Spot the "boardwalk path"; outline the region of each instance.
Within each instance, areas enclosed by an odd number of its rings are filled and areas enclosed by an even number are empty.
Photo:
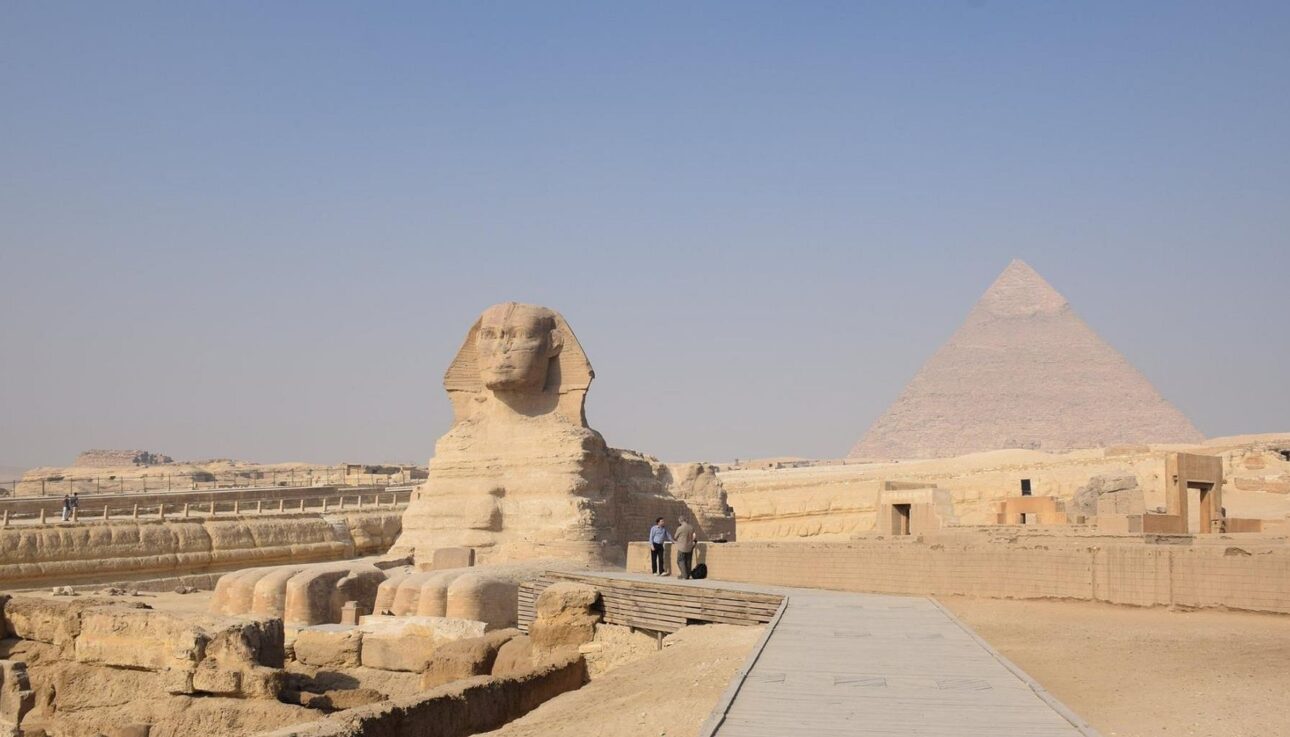
[[[1097,733],[981,640],[943,607],[928,598],[862,594],[706,581],[681,581],[638,574],[592,574],[656,583],[782,594],[788,598],[759,648],[730,687],[701,734],[723,737],[762,737],[868,735],[876,737],[1096,737]]]

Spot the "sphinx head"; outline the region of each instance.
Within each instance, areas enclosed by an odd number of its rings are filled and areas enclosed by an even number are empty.
[[[554,312],[544,307],[509,302],[490,307],[482,314],[475,340],[480,378],[486,388],[495,392],[535,393],[543,390],[553,361],[559,354],[563,346],[563,340],[557,328],[557,319]]]

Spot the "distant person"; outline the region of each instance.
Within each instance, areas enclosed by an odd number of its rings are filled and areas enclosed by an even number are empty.
[[[667,563],[664,543],[674,541],[673,537],[664,524],[664,517],[659,517],[649,532],[649,541],[651,545],[651,566],[653,575],[666,576]]]
[[[74,517],[79,505],[79,501],[78,492],[73,492],[70,498],[70,502],[69,515]]]
[[[687,580],[691,578],[691,567],[693,552],[698,539],[695,529],[686,521],[682,521],[675,535],[675,545],[677,552],[678,565],[680,569],[679,578]]]
[[[70,496],[65,494],[62,501],[62,508],[61,517],[62,521],[67,521],[69,518],[72,510]]]

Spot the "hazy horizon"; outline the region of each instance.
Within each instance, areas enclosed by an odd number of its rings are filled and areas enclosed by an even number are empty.
[[[610,444],[671,460],[843,456],[945,340],[1012,257],[1026,260],[1208,437],[1290,430],[1287,256],[1290,252],[1290,42],[1290,7],[1274,3],[1221,7],[1187,3],[1049,5],[968,2],[941,6],[814,4],[595,5],[79,4],[11,4],[0,32],[0,161],[7,175],[0,179],[0,466],[68,465],[85,448],[144,448],[184,459],[425,462],[450,419],[441,376],[479,311],[504,300],[546,304],[565,315],[596,371],[586,414]]]

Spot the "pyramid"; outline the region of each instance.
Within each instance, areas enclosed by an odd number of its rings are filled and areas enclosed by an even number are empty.
[[[1019,448],[1053,451],[1124,444],[1200,442],[1204,437],[1180,411],[1162,397],[1141,373],[1075,315],[1065,298],[1024,262],[1014,259],[989,288],[951,339],[921,368],[897,399],[852,449],[849,457],[871,459],[944,457],[989,450]]]

